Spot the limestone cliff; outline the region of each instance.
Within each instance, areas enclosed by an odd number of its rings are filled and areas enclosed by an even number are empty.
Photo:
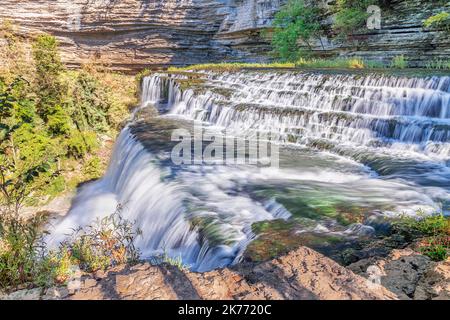
[[[186,64],[222,60],[240,60],[249,58],[255,46],[265,45],[253,31],[270,24],[270,19],[280,5],[280,1],[242,0],[229,0],[225,1],[205,0],[41,0],[34,1],[2,0],[0,7],[0,19],[8,19],[20,26],[20,33],[27,35],[32,35],[40,31],[44,31],[57,35],[61,43],[64,61],[70,65],[77,65],[95,55],[99,55],[117,68],[136,69],[146,66],[155,66],[171,64]]]
[[[140,69],[146,66],[158,66],[170,64],[180,65],[216,61],[258,61],[267,59],[268,43],[261,35],[261,30],[270,26],[274,14],[286,0],[2,0],[0,4],[0,20],[9,19],[20,25],[20,32],[25,35],[32,35],[43,30],[58,36],[61,42],[64,60],[68,65],[75,66],[95,55],[100,56],[110,63],[117,69]],[[389,9],[382,11],[382,29],[373,32],[357,35],[346,41],[323,39],[324,49],[317,43],[315,49],[324,53],[336,53],[348,55],[362,55],[369,58],[381,56],[387,59],[398,54],[406,54],[417,65],[430,58],[450,57],[450,38],[443,33],[423,30],[422,20],[437,11],[439,6],[432,1],[418,0],[393,0]]]

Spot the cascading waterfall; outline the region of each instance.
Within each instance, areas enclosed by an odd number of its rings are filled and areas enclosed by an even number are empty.
[[[178,100],[173,103],[171,113],[210,123],[237,131],[253,129],[276,132],[284,142],[305,143],[314,139],[326,139],[333,142],[376,147],[386,146],[391,149],[411,150],[445,159],[450,159],[450,77],[435,77],[427,79],[374,75],[328,75],[309,73],[281,73],[242,72],[238,73],[209,74],[206,81],[208,85],[219,90],[211,89],[200,95],[195,95],[191,89],[176,95]],[[220,90],[230,90],[230,95],[225,97],[220,95]]]
[[[168,161],[170,151],[151,147],[152,138],[135,132],[134,121],[125,128],[118,138],[108,171],[102,179],[81,187],[69,214],[58,223],[51,235],[52,243],[57,244],[71,228],[89,225],[96,218],[111,214],[118,204],[122,204],[124,217],[136,221],[144,235],[136,241],[145,259],[164,252],[173,257],[179,257],[195,271],[203,271],[225,266],[238,261],[249,242],[253,240],[252,224],[259,221],[288,218],[309,209],[317,212],[323,205],[318,199],[326,198],[327,204],[339,206],[350,204],[385,214],[414,213],[418,208],[430,212],[441,210],[450,199],[450,77],[414,78],[374,75],[337,75],[313,73],[243,71],[227,73],[205,72],[198,88],[181,90],[179,83],[188,79],[186,75],[157,74],[143,79],[141,109],[151,105],[163,107],[168,112],[160,118],[198,120],[237,135],[245,135],[257,130],[274,133],[281,143],[301,149],[286,152],[287,167],[276,170],[246,166],[175,166]],[[310,227],[316,231],[354,236],[354,226],[329,231],[320,220]]]

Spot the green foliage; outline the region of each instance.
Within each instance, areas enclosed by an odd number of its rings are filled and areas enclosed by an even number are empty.
[[[446,217],[441,214],[439,214],[428,216],[421,212],[418,212],[418,217],[403,216],[393,222],[393,227],[396,232],[404,234],[412,234],[415,236],[430,236],[442,234],[450,234],[450,220]]]
[[[61,245],[62,252],[69,252],[72,258],[80,267],[84,271],[91,272],[99,270],[103,270],[109,267],[127,263],[136,263],[139,259],[139,251],[134,244],[135,239],[141,234],[141,230],[134,230],[134,223],[127,220],[122,217],[121,212],[122,208],[119,206],[115,213],[102,219],[98,219],[94,224],[74,231],[72,235]]]
[[[38,286],[43,287],[50,287],[54,285],[66,283],[73,274],[73,269],[74,263],[72,260],[70,252],[66,248],[62,248],[56,251],[44,252],[38,258],[37,268],[36,266],[37,271],[34,276],[33,283]]]
[[[140,87],[141,84],[143,79],[144,78],[152,74],[153,71],[147,68],[142,70],[135,76],[135,80],[137,87]]]
[[[79,73],[76,78],[71,96],[71,100],[69,103],[71,107],[73,119],[79,129],[83,130],[87,130],[91,129],[102,132],[108,132],[109,126],[107,119],[107,114],[109,106],[108,96],[106,91],[95,77],[84,70]]]
[[[174,258],[169,256],[166,250],[162,253],[163,254],[158,255],[152,259],[151,258],[151,263],[155,265],[166,264],[175,267],[181,271],[185,271],[189,270],[190,266],[183,263],[181,255]]]
[[[299,40],[303,41],[311,49],[310,42],[311,38],[320,38],[322,31],[320,21],[321,11],[313,4],[306,5],[304,0],[289,0],[287,4],[275,15],[272,43],[276,56],[282,61],[296,61],[305,53],[300,50],[298,44]]]
[[[337,0],[334,7],[335,15],[335,20],[333,26],[333,30],[340,36],[347,36],[353,33],[358,30],[365,29],[365,25],[369,15],[367,12],[367,8],[371,5],[377,4],[377,0]]]
[[[36,62],[36,67],[37,75],[42,77],[47,78],[51,76],[57,77],[62,70],[64,69],[59,56],[58,51],[58,44],[56,38],[47,34],[43,34],[38,36],[33,46],[33,56]]]
[[[17,286],[23,283],[28,283],[33,282],[34,277],[39,274],[39,263],[38,263],[40,252],[42,248],[42,234],[39,229],[43,221],[43,217],[36,216],[28,220],[20,217],[14,213],[10,212],[3,212],[0,216],[0,288],[13,287]]]
[[[32,55],[23,54],[25,46],[9,29],[0,28],[0,36],[7,45],[0,47],[0,288],[13,288],[23,284],[48,286],[66,281],[70,274],[71,266],[81,261],[73,257],[70,245],[48,253],[42,240],[45,233],[42,229],[44,220],[38,216],[27,219],[21,216],[21,208],[25,205],[36,205],[48,195],[55,196],[67,188],[66,176],[68,163],[77,163],[76,159],[83,159],[83,171],[79,176],[100,177],[102,169],[100,159],[90,155],[99,145],[97,132],[111,132],[128,111],[128,104],[134,101],[134,92],[131,88],[132,78],[105,72],[101,74],[91,68],[86,68],[79,72],[66,71],[61,63],[55,38],[48,35],[38,36],[32,46]],[[109,263],[133,259],[137,252],[129,241],[133,241],[130,223],[116,216],[108,220],[109,230],[105,222],[97,235],[103,235],[105,256],[81,256],[91,266],[106,265],[105,254],[111,254]],[[89,239],[89,232],[94,232],[92,228],[84,233],[83,239]],[[33,57],[32,63],[25,60],[27,55]],[[74,167],[81,170],[80,162]]]
[[[382,63],[378,63],[373,61],[367,61],[360,58],[337,58],[333,59],[300,59],[296,62],[296,66],[300,67],[317,68],[339,68],[344,69],[351,68],[349,69],[378,68],[382,68],[384,67]]]
[[[52,112],[47,116],[47,124],[50,132],[55,135],[67,135],[72,129],[72,123],[71,119],[65,110],[59,105],[56,105],[52,108]]]
[[[400,55],[395,57],[394,57],[391,63],[391,68],[404,69],[408,67],[408,63],[406,58],[404,55]]]
[[[38,36],[33,44],[33,56],[36,68],[35,80],[36,84],[36,93],[38,97],[38,111],[45,121],[47,120],[47,116],[54,113],[53,108],[61,104],[63,90],[61,84],[59,77],[64,68],[61,62],[58,50],[58,44],[56,38],[46,34]]]
[[[427,62],[425,66],[427,69],[446,70],[450,70],[450,60],[432,60],[434,61]]]
[[[95,133],[91,131],[87,131],[83,132],[72,132],[66,143],[67,143],[67,156],[72,157],[76,159],[82,159],[86,154],[91,152],[96,149],[98,145],[97,141],[97,137]]]
[[[0,125],[1,130],[0,139],[0,208],[7,212],[17,213],[24,203],[28,195],[45,183],[51,174],[52,154],[53,156],[55,151],[51,139],[41,129],[39,119],[36,119],[32,103],[28,100],[21,100],[16,89],[21,80],[19,79],[8,85],[3,82],[0,86],[0,114],[1,112]]]
[[[46,220],[43,216],[35,216],[27,220],[15,214],[8,213],[0,215],[0,289],[14,289],[23,284],[34,285],[48,287],[66,282],[72,274],[73,266],[77,266],[84,271],[94,271],[121,264],[127,263],[131,264],[139,261],[139,252],[134,245],[135,238],[141,234],[140,230],[134,231],[134,223],[122,218],[120,206],[115,213],[95,222],[92,226],[77,230],[55,251],[46,251],[42,228]]]
[[[394,232],[403,235],[407,240],[411,241],[418,238],[427,237],[422,243],[419,248],[422,254],[429,256],[432,260],[437,261],[445,260],[448,256],[450,251],[450,218],[445,217],[441,214],[438,214],[430,216],[425,216],[423,213],[419,212],[419,218],[404,216],[393,223],[393,228]]]
[[[434,237],[425,242],[420,248],[421,253],[429,257],[434,261],[442,261],[446,260],[449,256],[450,250],[450,237]]]
[[[174,72],[197,71],[207,71],[205,70],[214,71],[227,72],[240,70],[243,69],[271,68],[294,68],[296,64],[287,62],[281,63],[276,62],[274,63],[213,63],[192,65],[184,67],[172,67],[168,68],[168,72]]]
[[[448,33],[450,33],[450,12],[449,12],[444,11],[430,17],[423,22],[424,27],[427,28],[435,30],[443,30],[447,32]]]

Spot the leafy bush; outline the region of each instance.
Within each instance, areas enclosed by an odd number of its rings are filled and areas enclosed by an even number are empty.
[[[396,232],[404,234],[411,234],[414,236],[430,236],[444,234],[450,234],[450,220],[441,214],[427,216],[422,212],[418,212],[418,217],[403,216],[393,222],[393,227]]]
[[[92,157],[86,161],[83,167],[83,174],[86,178],[90,180],[93,179],[97,179],[101,177],[103,173],[103,166],[100,158],[96,156]]]
[[[393,223],[393,228],[394,232],[403,235],[407,240],[411,241],[420,238],[427,237],[421,244],[419,249],[423,254],[428,256],[435,261],[445,260],[448,256],[450,248],[450,218],[445,217],[441,214],[438,214],[430,216],[423,216],[425,215],[419,211],[419,218],[415,217],[408,217],[406,216],[402,217]]]
[[[358,30],[365,29],[366,22],[370,15],[367,12],[367,8],[371,5],[378,4],[377,0],[337,0],[334,6],[335,16],[335,20],[332,27],[335,32],[340,36],[346,36],[351,34]]]
[[[391,63],[391,66],[392,68],[403,69],[408,67],[408,64],[407,60],[404,55],[401,55],[394,57]]]
[[[76,159],[82,159],[87,153],[91,152],[96,149],[98,145],[97,142],[97,135],[93,132],[77,132],[73,131],[67,141],[67,156],[72,157]]]
[[[450,249],[450,237],[433,237],[424,243],[420,248],[421,253],[429,257],[434,261],[441,261],[446,260],[449,255]]]
[[[49,129],[52,134],[59,135],[65,135],[69,133],[72,129],[71,120],[69,116],[66,112],[61,106],[57,105],[52,108],[51,114],[47,115],[47,124]]]
[[[36,88],[36,93],[38,97],[38,111],[45,121],[47,120],[47,116],[52,113],[54,107],[61,104],[62,100],[62,92],[64,92],[59,77],[64,68],[59,56],[58,47],[58,43],[55,37],[46,34],[42,34],[37,37],[32,46],[32,52],[36,68],[35,76]]]
[[[320,21],[321,11],[313,4],[306,5],[304,0],[289,0],[287,4],[276,14],[273,24],[274,28],[272,40],[272,44],[275,54],[283,61],[294,61],[298,60],[300,56],[306,54],[299,49],[298,41],[301,40],[311,49],[310,42],[311,38],[320,38],[322,31]]]
[[[20,284],[33,282],[35,278],[39,273],[39,258],[42,247],[42,234],[39,230],[43,222],[42,216],[35,216],[28,220],[20,217],[14,213],[9,211],[0,214],[0,288],[13,287],[20,285]]]
[[[66,282],[70,276],[74,265],[87,272],[103,269],[120,264],[137,262],[139,258],[139,252],[134,245],[135,238],[141,234],[140,230],[134,231],[134,224],[121,216],[121,210],[119,206],[117,211],[111,215],[97,221],[91,226],[76,230],[57,250],[47,251],[43,236],[47,233],[42,229],[46,219],[42,216],[35,216],[29,219],[25,219],[12,212],[7,212],[0,215],[0,289],[14,289],[23,284],[48,287]]]
[[[176,258],[170,257],[166,251],[165,249],[163,253],[156,256],[151,259],[151,263],[155,265],[166,264],[175,267],[181,271],[184,271],[189,270],[190,266],[183,263],[182,258],[181,256],[177,256]]]

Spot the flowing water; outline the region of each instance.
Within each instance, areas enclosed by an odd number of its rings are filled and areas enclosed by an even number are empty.
[[[87,225],[95,219],[112,213],[119,203],[124,207],[123,214],[127,219],[135,220],[144,233],[136,242],[146,259],[164,251],[173,257],[179,257],[195,271],[204,271],[238,262],[246,247],[255,237],[252,226],[255,222],[278,219],[301,221],[301,232],[312,232],[354,238],[373,234],[374,229],[367,222],[350,224],[342,223],[342,217],[355,214],[391,216],[406,213],[414,216],[420,210],[426,213],[440,212],[449,213],[450,193],[450,77],[417,78],[368,74],[327,74],[315,72],[241,71],[237,72],[168,75],[158,74],[143,79],[141,108],[133,115],[133,119],[118,138],[108,171],[102,179],[82,187],[68,216],[57,224],[52,235],[54,242],[60,241],[70,228]],[[270,132],[273,138],[281,147],[279,169],[264,166],[207,164],[199,165],[175,165],[170,157],[174,142],[169,141],[172,130],[180,127],[192,130],[193,123],[201,123],[228,136],[251,140],[257,132]],[[145,111],[155,105],[162,115],[156,118],[147,117]]]

